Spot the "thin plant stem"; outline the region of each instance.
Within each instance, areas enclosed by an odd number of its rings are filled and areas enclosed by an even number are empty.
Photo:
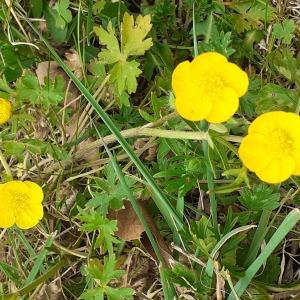
[[[6,173],[8,177],[12,179],[13,178],[12,173],[8,164],[4,156],[2,151],[0,149],[0,161],[3,167],[4,168]]]

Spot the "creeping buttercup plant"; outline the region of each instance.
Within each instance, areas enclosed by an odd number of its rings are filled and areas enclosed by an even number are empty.
[[[298,208],[300,148],[299,85],[299,9],[294,1],[221,1],[217,0],[149,1],[76,1],[58,0],[52,1],[17,0],[0,3],[0,257],[0,299],[54,298],[79,299],[245,299],[296,298],[298,294],[297,265],[300,214]]]

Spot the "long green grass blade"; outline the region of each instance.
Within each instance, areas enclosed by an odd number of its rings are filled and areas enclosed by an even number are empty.
[[[261,245],[268,231],[268,223],[270,218],[271,212],[272,211],[268,211],[264,210],[261,215],[259,223],[248,251],[244,265],[244,267],[248,267],[255,259],[259,251]]]
[[[124,138],[114,123],[95,99],[89,91],[77,77],[73,73],[60,57],[52,46],[48,42],[40,33],[32,23],[27,20],[28,23],[33,30],[39,37],[47,47],[52,56],[75,84],[85,98],[90,102],[94,109],[110,131],[115,135],[116,139],[123,148],[124,150],[146,180],[156,196],[158,200],[157,202],[155,197],[154,200],[160,211],[163,216],[174,233],[184,229],[183,223],[172,206],[169,201],[158,186],[147,168],[140,160],[136,155],[130,146]]]
[[[248,268],[245,273],[245,274],[238,282],[234,287],[237,295],[241,296],[247,288],[251,281],[255,275],[266,261],[271,254],[285,237],[292,229],[297,223],[300,219],[300,213],[299,209],[294,209],[289,213],[273,235],[268,243],[264,249],[252,264]],[[232,292],[227,299],[229,300],[236,300]]]
[[[29,285],[36,277],[40,270],[44,269],[43,267],[43,263],[48,253],[48,252],[47,248],[51,246],[53,242],[55,237],[54,235],[50,235],[45,244],[44,248],[41,250],[36,259],[32,269],[25,282],[24,285],[25,286]]]

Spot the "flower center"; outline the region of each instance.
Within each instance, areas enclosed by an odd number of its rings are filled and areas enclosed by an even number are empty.
[[[206,96],[206,97],[215,98],[220,96],[220,94],[224,88],[225,87],[224,82],[221,77],[213,73],[208,73],[207,75],[203,77],[199,84],[199,89],[201,93],[202,94]]]
[[[272,131],[271,138],[272,146],[278,156],[288,155],[292,152],[294,143],[292,138],[291,138],[287,132],[281,129],[278,129],[273,132]]]
[[[24,209],[26,205],[25,204],[30,200],[28,195],[15,191],[12,193],[13,197],[16,207],[17,212],[19,210],[20,210]]]

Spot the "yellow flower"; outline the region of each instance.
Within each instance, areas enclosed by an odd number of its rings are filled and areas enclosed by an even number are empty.
[[[12,106],[10,102],[11,101],[5,100],[7,99],[0,98],[0,125],[1,125],[5,123],[11,118],[12,112]]]
[[[248,135],[243,139],[239,149],[239,156],[246,167],[250,170],[256,173],[259,178],[264,181],[270,183],[279,183],[284,181],[292,175],[300,175],[300,116],[293,113],[278,111],[274,111],[263,114],[254,120],[248,129]]]
[[[239,97],[243,96],[247,91],[248,87],[248,75],[236,65],[227,61],[226,57],[216,52],[207,52],[196,57],[192,62],[186,61],[179,64],[175,69],[172,76],[172,87],[176,96],[175,104],[177,112],[184,118],[191,121],[199,121],[204,119],[212,123],[220,123],[228,120],[237,111],[239,104]]]
[[[28,229],[33,227],[38,224],[39,220],[41,220],[43,216],[43,208],[42,203],[44,195],[41,187],[35,183],[28,181],[23,182],[19,181],[11,181],[0,185],[0,228],[8,228],[16,224],[19,228],[24,229]]]

